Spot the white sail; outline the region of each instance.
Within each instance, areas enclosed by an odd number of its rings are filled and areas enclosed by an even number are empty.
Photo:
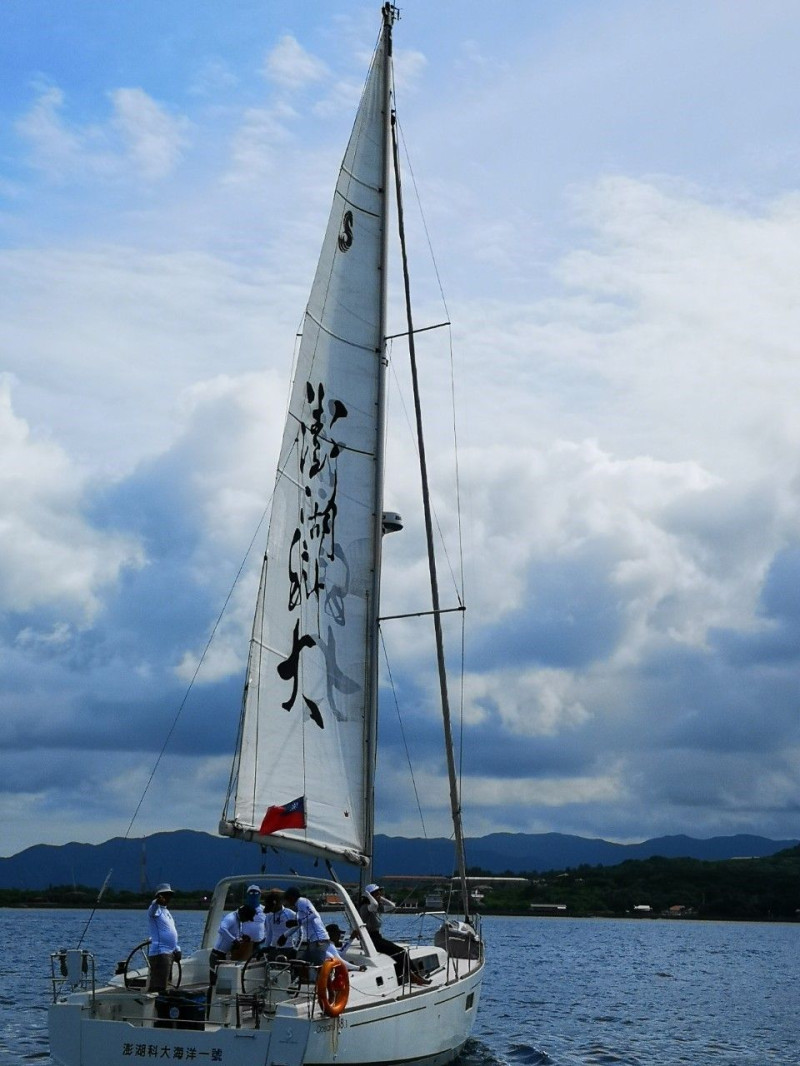
[[[220,831],[258,838],[268,809],[278,810],[264,831],[288,844],[364,861],[370,838],[366,777],[374,712],[373,676],[381,506],[383,342],[385,304],[386,146],[386,66],[381,43],[376,52],[340,173],[304,323],[281,452],[250,652],[233,786]],[[305,827],[301,825],[296,802],[287,816],[285,806],[299,799],[305,807]]]

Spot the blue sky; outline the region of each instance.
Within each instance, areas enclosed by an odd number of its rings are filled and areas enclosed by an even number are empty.
[[[466,831],[562,831],[629,841],[665,833],[797,835],[800,797],[800,594],[799,442],[800,170],[796,56],[800,11],[792,2],[427,2],[408,0],[395,33],[399,115],[452,321],[457,384],[468,628],[463,727]],[[2,854],[40,842],[99,841],[124,831],[262,513],[271,487],[293,350],[338,166],[378,27],[379,5],[350,2],[125,3],[6,0],[0,7],[0,639]],[[216,829],[230,764],[256,578],[248,565],[133,830]],[[429,832],[447,832],[427,630],[404,622],[387,627],[387,643]],[[407,531],[386,543],[385,612],[415,610],[426,600],[401,371],[392,392],[387,505],[406,515]],[[422,345],[437,514],[451,553],[455,543],[446,338],[430,333]],[[388,700],[378,798],[380,831],[419,836],[395,713]],[[418,326],[445,317],[420,223],[411,221]]]

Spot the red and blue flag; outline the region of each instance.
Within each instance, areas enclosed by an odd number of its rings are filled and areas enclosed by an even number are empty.
[[[305,808],[304,795],[284,805],[268,807],[259,831],[260,835],[269,835],[277,831],[285,829],[306,828]]]

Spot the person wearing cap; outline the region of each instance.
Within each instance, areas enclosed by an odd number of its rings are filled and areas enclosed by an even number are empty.
[[[295,911],[284,905],[282,889],[272,887],[265,895],[265,935],[263,943],[263,949],[269,957],[276,957],[280,955],[290,959],[295,954],[294,935],[294,928],[287,925],[291,921],[296,923],[297,915]]]
[[[298,957],[314,965],[320,965],[325,961],[330,943],[329,935],[319,914],[309,899],[302,896],[297,886],[292,886],[284,892],[284,901],[296,910],[296,918],[290,920],[286,923],[289,928],[298,927],[305,943],[298,951]]]
[[[261,888],[257,885],[252,885],[247,888],[245,903],[253,909],[254,913],[253,919],[244,923],[242,932],[249,937],[253,944],[253,953],[259,953],[263,950],[265,937],[265,922],[266,918],[265,909],[261,901]]]
[[[170,883],[162,883],[157,886],[155,897],[147,909],[150,940],[148,951],[148,958],[150,969],[148,992],[162,992],[166,990],[170,975],[173,960],[180,960],[181,954],[175,922],[168,908],[173,892]]]
[[[398,981],[401,984],[410,979],[412,984],[425,984],[430,983],[411,968],[408,954],[405,949],[385,938],[381,933],[382,913],[395,910],[396,904],[383,895],[381,887],[376,883],[367,884],[359,904],[359,913],[377,951],[390,956],[393,960]]]

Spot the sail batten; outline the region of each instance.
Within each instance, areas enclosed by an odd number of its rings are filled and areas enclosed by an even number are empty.
[[[251,642],[232,792],[220,831],[296,850],[333,855],[364,864],[372,840],[369,759],[364,758],[374,732],[376,615],[382,505],[382,414],[384,369],[386,180],[387,66],[383,39],[377,48],[338,178],[322,248],[306,310],[282,443]],[[305,826],[262,836],[265,812],[303,794]]]
[[[310,314],[307,315],[322,332],[326,333],[329,338],[340,342],[353,348],[359,348],[368,351],[375,351],[370,348],[363,344],[358,344],[344,337],[338,336],[329,328],[323,323],[315,319]]]

